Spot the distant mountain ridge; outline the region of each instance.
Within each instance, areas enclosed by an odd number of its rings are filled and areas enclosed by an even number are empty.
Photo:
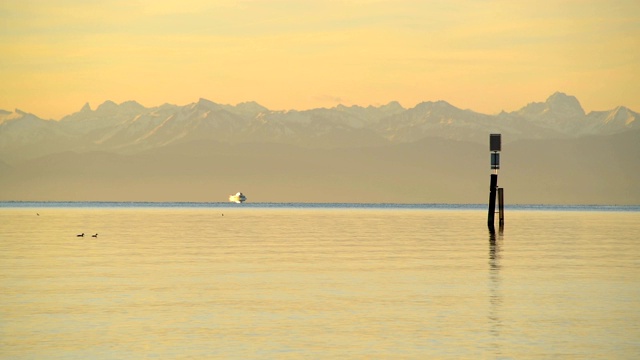
[[[556,92],[544,102],[533,102],[516,111],[491,115],[460,109],[444,101],[424,102],[406,110],[397,101],[379,107],[343,106],[305,110],[272,111],[255,102],[240,103],[235,106],[220,104],[204,99],[182,106],[168,104],[147,108],[134,101],[128,101],[118,104],[107,100],[94,110],[87,103],[78,112],[65,116],[58,121],[46,120],[20,110],[12,112],[0,110],[0,160],[11,163],[63,151],[107,151],[127,154],[158,148],[172,144],[197,140],[208,140],[234,144],[241,143],[281,143],[313,148],[331,148],[377,146],[399,143],[408,143],[434,137],[486,144],[488,133],[502,133],[507,142],[525,139],[565,139],[596,135],[610,135],[640,128],[639,114],[623,106],[607,111],[594,111],[586,114],[576,97]]]
[[[506,203],[569,204],[640,204],[640,123],[638,113],[621,106],[611,110],[586,113],[575,97],[557,92],[543,102],[533,102],[516,111],[490,115],[458,108],[444,101],[428,101],[407,109],[396,102],[381,106],[339,106],[301,111],[273,111],[252,101],[228,106],[205,99],[183,106],[168,104],[147,108],[132,100],[118,104],[108,100],[94,109],[87,103],[78,111],[59,120],[45,120],[23,111],[0,111],[0,201],[227,201],[229,195],[242,190],[252,202],[319,202],[482,203],[487,201],[489,164],[488,134],[501,132],[503,141],[499,185],[505,189]]]

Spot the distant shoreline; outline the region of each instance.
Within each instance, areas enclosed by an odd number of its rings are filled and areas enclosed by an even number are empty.
[[[350,209],[427,210],[468,210],[487,211],[487,204],[456,204],[438,203],[416,204],[382,203],[288,203],[258,202],[239,204],[227,202],[112,202],[90,201],[0,201],[0,209],[13,208],[198,208],[253,209]],[[640,212],[640,205],[568,205],[546,204],[514,204],[505,206],[505,209],[519,211],[525,210],[536,211],[601,211],[624,212]]]

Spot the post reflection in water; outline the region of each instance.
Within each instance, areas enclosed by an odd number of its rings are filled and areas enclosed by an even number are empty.
[[[489,234],[489,279],[488,283],[489,289],[489,303],[488,312],[489,334],[492,341],[491,345],[493,352],[497,355],[501,355],[501,341],[500,341],[502,326],[502,322],[500,316],[500,312],[503,299],[500,289],[501,280],[500,275],[501,246],[503,239],[502,227],[498,233],[490,229]]]

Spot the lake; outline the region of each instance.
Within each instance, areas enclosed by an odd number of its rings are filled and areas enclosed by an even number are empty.
[[[229,204],[5,203],[0,206],[0,359],[297,359],[301,358],[504,359],[635,359],[640,357],[640,209],[636,207],[507,207],[504,232],[491,235],[486,228],[486,206],[427,205],[423,206],[381,205]]]

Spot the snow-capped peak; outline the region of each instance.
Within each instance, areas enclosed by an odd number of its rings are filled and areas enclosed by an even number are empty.
[[[562,118],[564,119],[585,116],[585,112],[576,97],[557,92],[548,97],[545,102],[534,102],[530,103],[515,113],[528,118],[541,119],[549,119]]]
[[[564,115],[571,116],[579,115],[584,117],[585,113],[584,110],[579,102],[576,97],[564,94],[560,92],[556,92],[547,99],[545,103],[550,111],[556,113],[560,113]]]

